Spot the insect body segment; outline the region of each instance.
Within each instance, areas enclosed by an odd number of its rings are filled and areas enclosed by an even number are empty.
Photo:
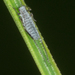
[[[40,35],[38,33],[37,28],[36,28],[31,16],[30,16],[25,7],[26,6],[23,6],[19,8],[20,14],[21,20],[22,18],[23,25],[25,29],[30,35],[34,40],[38,40],[40,37]]]

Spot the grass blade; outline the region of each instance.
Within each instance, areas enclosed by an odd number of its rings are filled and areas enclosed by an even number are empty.
[[[8,9],[12,17],[16,24],[16,25],[18,28],[27,46],[36,64],[39,70],[42,75],[61,75],[61,74],[54,61],[51,54],[50,53],[41,35],[39,31],[38,29],[38,31],[42,40],[43,44],[39,42],[41,41],[39,40],[40,39],[36,40],[35,39],[36,43],[34,41],[29,34],[24,30],[22,22],[19,17],[18,12],[19,14],[19,9],[18,11],[19,7],[21,7],[23,4],[26,8],[27,10],[28,8],[23,0],[4,0],[4,2]],[[40,48],[40,52],[39,49],[37,47],[38,44],[38,47]],[[30,15],[30,12],[29,13]],[[37,29],[37,26],[36,27]],[[37,43],[37,45],[36,44]]]

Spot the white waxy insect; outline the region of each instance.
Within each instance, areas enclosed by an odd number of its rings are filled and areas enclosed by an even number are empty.
[[[37,30],[37,28],[36,28],[31,16],[30,15],[27,11],[25,7],[26,6],[21,6],[19,9],[21,20],[22,18],[23,25],[25,29],[31,37],[35,40],[41,39],[40,38],[40,36]]]

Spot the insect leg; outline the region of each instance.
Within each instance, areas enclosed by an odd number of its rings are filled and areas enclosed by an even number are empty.
[[[26,7],[28,12],[32,10],[27,4]]]
[[[30,13],[30,15],[35,22],[37,21],[35,20],[32,13]]]
[[[30,7],[26,7],[28,8],[27,11],[31,11],[32,9]]]

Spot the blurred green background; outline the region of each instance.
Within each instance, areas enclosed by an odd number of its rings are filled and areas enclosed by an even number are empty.
[[[41,33],[44,38],[44,39],[50,50],[51,54],[52,54],[54,59],[62,74],[63,75],[74,75],[75,67],[75,3],[71,1],[71,2],[67,0],[62,1],[48,0],[25,0],[26,4],[33,10],[31,12],[33,13],[34,17],[37,21],[36,23]],[[0,69],[1,73],[0,75],[41,75],[39,71],[36,66],[35,62],[34,62],[32,57],[31,56],[29,51],[20,34],[15,24],[6,7],[2,0],[1,0],[0,5]]]

